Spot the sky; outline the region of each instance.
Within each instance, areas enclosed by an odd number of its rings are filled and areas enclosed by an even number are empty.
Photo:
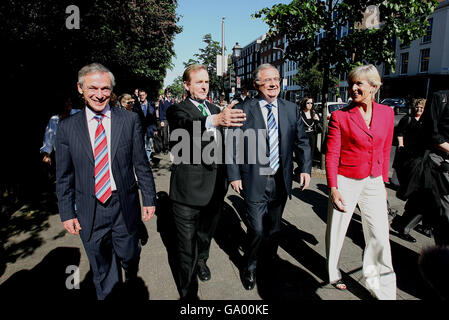
[[[263,8],[272,6],[278,3],[290,3],[292,0],[178,0],[177,15],[181,17],[178,25],[183,26],[183,31],[175,37],[174,44],[174,50],[177,56],[172,58],[172,62],[174,66],[173,70],[167,70],[167,74],[164,80],[164,87],[172,84],[173,80],[184,72],[184,67],[183,63],[194,57],[194,53],[198,53],[200,48],[204,48],[205,44],[202,40],[205,34],[210,33],[213,40],[222,42],[222,17],[225,17],[225,38],[226,56],[231,53],[236,42],[243,47],[256,39],[260,36],[268,31],[268,26],[260,19],[252,19],[250,15]]]

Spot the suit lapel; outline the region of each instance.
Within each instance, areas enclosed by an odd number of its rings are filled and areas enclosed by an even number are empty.
[[[289,127],[286,125],[288,122],[287,111],[283,102],[279,99],[278,100],[278,128],[280,136],[280,138],[282,138],[286,132],[285,131]]]
[[[370,136],[372,136],[372,134],[365,123],[365,122],[360,112],[357,107],[354,106],[349,110],[350,116],[351,121],[357,125],[360,128],[367,134]],[[371,122],[371,126],[372,128],[374,118]]]
[[[80,116],[78,117],[77,126],[79,134],[80,143],[83,148],[85,151],[88,158],[91,162],[93,165],[94,163],[92,145],[90,140],[89,133],[86,116],[86,112],[84,108],[80,113]]]
[[[118,146],[123,126],[123,122],[121,113],[116,110],[115,108],[111,108],[111,162],[113,162]]]
[[[260,108],[259,102],[257,98],[255,98],[251,103],[249,110],[250,112],[253,116],[255,120],[255,122],[260,128],[267,129],[266,126],[264,118],[262,112]]]

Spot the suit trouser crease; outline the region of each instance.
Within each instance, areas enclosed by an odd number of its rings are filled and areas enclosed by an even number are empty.
[[[342,278],[338,267],[340,255],[350,221],[355,208],[358,202],[361,212],[363,233],[365,240],[365,247],[363,259],[363,273],[368,289],[380,300],[396,300],[396,277],[393,269],[389,239],[389,226],[385,187],[381,176],[375,178],[369,177],[362,179],[353,179],[338,175],[338,188],[345,202],[346,212],[341,212],[333,208],[332,204],[329,198],[327,230],[326,235],[326,249],[329,278],[331,284]]]
[[[177,242],[178,266],[176,283],[177,283],[179,293],[182,298],[197,294],[198,282],[196,275],[197,263],[206,263],[209,256],[210,245],[211,239],[216,229],[222,208],[222,202],[213,197],[209,204],[203,207],[195,207],[176,202],[173,202],[173,211],[177,237]]]
[[[282,179],[276,178],[272,176],[268,176],[264,196],[260,202],[253,202],[246,200],[247,216],[247,248],[245,256],[246,268],[251,271],[255,270],[257,266],[257,261],[263,248],[267,248],[266,255],[271,256],[276,254],[278,246],[276,235],[280,232],[282,214],[286,203],[287,196],[282,187],[276,187],[282,183]]]
[[[93,279],[96,289],[98,299],[102,300],[106,298],[116,284],[122,280],[120,263],[126,271],[133,275],[137,275],[140,253],[140,246],[138,242],[137,232],[128,233],[128,231],[121,211],[117,194],[113,193],[111,197],[104,205],[97,201],[96,204],[94,224],[91,238],[83,242],[93,273]]]

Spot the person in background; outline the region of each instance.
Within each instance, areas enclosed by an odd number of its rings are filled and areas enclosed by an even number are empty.
[[[309,142],[311,147],[311,154],[312,164],[314,159],[314,155],[316,148],[317,135],[322,132],[322,125],[320,119],[318,115],[315,111],[313,107],[313,99],[309,97],[304,97],[300,102],[301,118],[304,124],[306,133],[309,138]]]
[[[426,103],[426,99],[421,98],[413,100],[414,111],[412,115],[405,115],[399,122],[397,126],[397,136],[398,144],[393,164],[393,168],[399,173],[402,168],[403,162],[412,157],[417,157],[421,150],[420,144],[422,133],[422,116]],[[410,196],[405,205],[402,216],[397,215],[391,223],[391,227],[398,233],[397,236],[409,242],[416,242],[416,239],[409,234],[423,218],[423,213],[427,210],[426,203],[421,196],[422,192],[418,192],[417,194]],[[431,228],[425,225],[423,228],[427,234],[431,232]],[[401,176],[408,173],[400,173],[399,176]]]
[[[153,142],[153,137],[157,129],[156,117],[155,112],[155,108],[153,104],[147,99],[147,92],[143,89],[139,89],[138,93],[139,99],[139,103],[134,105],[134,111],[138,114],[142,124],[144,136],[146,154],[148,159],[149,164],[151,165],[151,157]]]
[[[118,97],[119,107],[121,108],[129,111],[133,111],[133,107],[135,103],[135,101],[131,95],[126,93],[123,94]]]
[[[368,290],[377,298],[383,300],[396,300],[396,277],[393,268],[389,238],[389,226],[386,189],[384,183],[389,181],[389,164],[394,128],[394,111],[389,107],[376,103],[374,98],[382,83],[377,68],[372,65],[364,65],[355,68],[348,75],[348,90],[352,100],[350,105],[331,114],[329,125],[326,159],[326,174],[329,192],[328,216],[326,234],[326,250],[329,281],[336,289],[345,290],[345,285],[338,267],[340,254],[352,215],[357,204],[360,208],[362,220],[363,232],[366,244],[363,259],[363,273]]]
[[[169,148],[169,124],[167,120],[166,115],[167,110],[173,103],[171,97],[171,92],[167,87],[165,90],[165,98],[161,99],[159,102],[159,117],[161,129],[160,134],[162,142],[162,151],[164,154],[168,154]]]
[[[54,161],[51,160],[54,154],[53,152],[55,149],[56,135],[58,127],[59,122],[63,119],[75,114],[81,110],[79,109],[73,109],[73,105],[72,101],[69,97],[64,103],[62,112],[60,114],[52,116],[49,121],[46,127],[43,141],[43,145],[40,149],[40,153],[42,154],[42,162],[54,168]]]

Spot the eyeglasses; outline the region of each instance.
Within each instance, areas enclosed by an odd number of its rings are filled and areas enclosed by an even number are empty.
[[[113,91],[112,90],[111,88],[87,88],[87,91],[92,94],[97,92],[99,89],[104,94],[109,94]]]
[[[273,82],[278,83],[280,83],[281,78],[277,77],[272,78],[260,79],[259,81],[264,83],[265,84],[269,84]]]
[[[134,102],[132,99],[131,101],[128,101],[124,104],[128,105],[130,105],[134,104]]]

